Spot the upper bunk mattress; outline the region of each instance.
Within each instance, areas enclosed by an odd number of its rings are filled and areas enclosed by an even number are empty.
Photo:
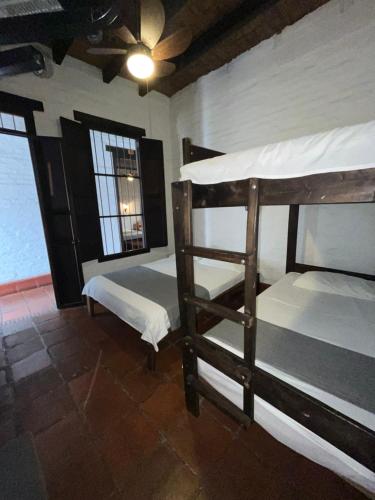
[[[188,164],[181,167],[181,180],[189,180],[197,184],[211,184],[251,178],[276,179],[300,177],[315,174],[366,169],[375,167],[375,149],[374,145],[375,129],[375,120],[367,123],[335,129],[330,131],[271,144]]]

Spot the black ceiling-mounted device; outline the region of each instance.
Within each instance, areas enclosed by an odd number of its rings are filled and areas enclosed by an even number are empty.
[[[92,34],[101,29],[115,24],[121,10],[121,0],[115,0],[2,0],[0,4],[0,45],[35,42],[47,43],[52,40],[73,38],[79,36]]]
[[[32,72],[39,73],[43,72],[45,69],[45,61],[42,53],[30,45],[28,45],[0,52],[0,77],[9,76]]]

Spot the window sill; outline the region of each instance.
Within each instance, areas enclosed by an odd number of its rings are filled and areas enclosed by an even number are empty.
[[[98,260],[99,263],[108,261],[113,260],[125,258],[135,256],[141,254],[149,253],[151,249],[147,248],[142,248],[144,249],[135,250],[116,254],[108,255],[99,257]]]

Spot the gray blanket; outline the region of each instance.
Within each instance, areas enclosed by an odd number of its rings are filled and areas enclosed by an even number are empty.
[[[314,386],[368,411],[375,413],[375,359],[292,331],[261,320],[257,320],[256,359]],[[210,330],[210,334],[228,344],[228,338],[231,345],[243,350],[243,327],[226,320]]]
[[[155,271],[146,267],[137,266],[127,269],[113,272],[105,274],[104,277],[123,287],[132,291],[162,306],[167,312],[170,322],[172,331],[180,327],[180,323],[178,297],[177,281],[176,277]],[[209,291],[202,286],[195,284],[195,295],[201,298],[209,299]]]

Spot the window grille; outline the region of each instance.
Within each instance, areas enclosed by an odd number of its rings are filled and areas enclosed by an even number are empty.
[[[90,137],[93,161],[101,231],[103,244],[103,254],[107,256],[138,251],[146,248],[140,167],[137,141],[127,137],[111,134],[96,130],[90,130]]]

